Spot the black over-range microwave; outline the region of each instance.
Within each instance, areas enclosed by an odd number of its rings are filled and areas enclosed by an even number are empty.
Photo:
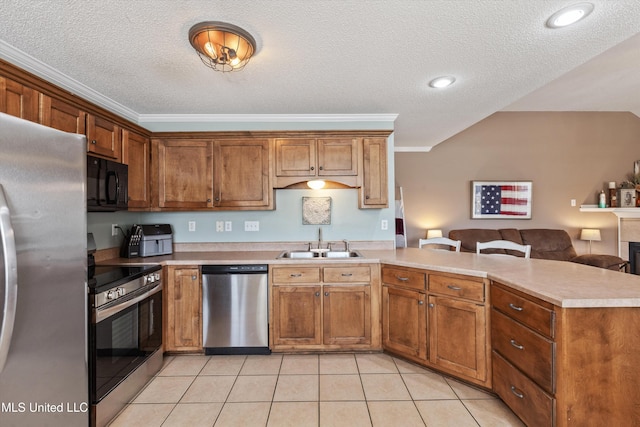
[[[127,210],[128,202],[128,166],[123,164],[89,155],[87,155],[87,209],[89,212]]]

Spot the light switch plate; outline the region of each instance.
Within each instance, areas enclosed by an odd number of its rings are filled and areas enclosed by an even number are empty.
[[[188,224],[188,231],[191,232],[197,231],[196,230],[196,222],[194,221],[189,221]]]
[[[224,226],[224,231],[230,232],[231,230],[232,232],[232,221],[225,221]]]

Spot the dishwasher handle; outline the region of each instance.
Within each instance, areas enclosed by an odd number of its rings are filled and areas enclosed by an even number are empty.
[[[268,265],[264,264],[241,264],[239,265],[236,264],[232,265],[202,265],[201,270],[203,275],[208,274],[262,274],[267,273],[268,269]]]

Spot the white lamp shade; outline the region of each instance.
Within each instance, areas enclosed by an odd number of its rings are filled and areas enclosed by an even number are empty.
[[[434,229],[430,230],[427,230],[427,239],[442,237],[443,237],[442,232],[442,230],[438,229]]]
[[[581,232],[580,238],[581,240],[594,241],[601,241],[601,234],[599,229],[582,229]]]

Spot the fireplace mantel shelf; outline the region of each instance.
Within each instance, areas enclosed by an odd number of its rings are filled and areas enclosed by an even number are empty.
[[[604,208],[600,208],[595,205],[581,205],[580,212],[591,212],[602,213],[609,212],[614,214],[619,217],[630,218],[640,218],[640,207],[630,207]]]

